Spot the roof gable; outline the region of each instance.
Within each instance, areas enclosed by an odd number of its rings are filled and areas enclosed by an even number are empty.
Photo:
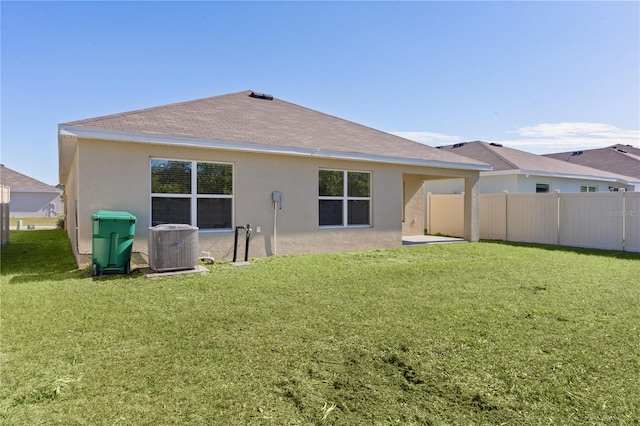
[[[2,185],[10,187],[11,191],[21,191],[44,192],[62,192],[55,187],[8,168],[3,165],[0,165],[0,181]]]
[[[490,149],[491,145],[484,142],[477,141],[473,142],[457,143],[452,145],[437,147],[440,149],[449,152],[454,152],[458,154],[493,165],[493,171],[498,171],[519,169],[518,165],[510,161],[499,153],[492,149]]]
[[[220,141],[269,147],[273,146],[312,150],[351,153],[382,157],[392,157],[437,162],[463,164],[478,169],[486,169],[486,165],[478,161],[439,150],[413,141],[278,99],[257,96],[251,90],[235,93],[117,114],[64,123],[60,126],[150,135],[189,138],[207,141]]]

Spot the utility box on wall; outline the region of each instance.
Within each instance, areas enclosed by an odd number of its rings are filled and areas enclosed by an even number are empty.
[[[152,270],[159,272],[175,270],[195,269],[198,265],[199,244],[198,233],[198,228],[183,224],[163,224],[149,228],[148,244],[149,252],[149,265]]]

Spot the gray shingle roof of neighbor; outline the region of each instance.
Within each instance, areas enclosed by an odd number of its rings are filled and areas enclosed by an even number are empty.
[[[62,191],[57,188],[13,170],[2,165],[0,165],[0,184],[10,187],[10,191],[20,191],[43,192],[56,192],[61,193]]]
[[[640,179],[640,149],[629,145],[618,144],[603,148],[564,152],[549,154],[545,154],[545,157],[553,158],[559,160],[572,164],[576,164],[625,175],[631,176]]]
[[[267,147],[271,146],[350,153],[383,157],[463,164],[473,169],[486,170],[487,165],[472,159],[436,149],[413,141],[275,98],[249,91],[235,93],[93,118],[69,122],[59,125],[65,126],[152,135],[191,138],[210,141],[222,141],[240,144],[246,143]]]
[[[567,162],[506,147],[499,144],[480,141],[474,141],[438,147],[440,150],[454,152],[493,165],[493,172],[513,170],[522,170],[547,174],[559,174],[611,179],[619,179],[629,182],[639,182],[638,178],[631,176],[619,174]]]

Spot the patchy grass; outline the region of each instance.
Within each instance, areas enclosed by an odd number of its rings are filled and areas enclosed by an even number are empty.
[[[254,260],[249,268],[235,268],[227,264],[211,266],[211,273],[149,280],[139,275],[92,279],[89,272],[76,270],[63,231],[12,232],[10,245],[2,251],[0,420],[5,424],[254,424],[258,425],[307,424],[488,424],[569,425],[598,424],[638,425],[640,417],[640,286],[640,256],[629,254],[498,243],[436,245],[324,255],[282,257]]]

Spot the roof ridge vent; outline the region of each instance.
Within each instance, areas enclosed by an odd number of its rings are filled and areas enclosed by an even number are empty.
[[[271,95],[257,92],[251,91],[250,95],[249,96],[253,98],[268,100],[273,100],[273,96]]]

